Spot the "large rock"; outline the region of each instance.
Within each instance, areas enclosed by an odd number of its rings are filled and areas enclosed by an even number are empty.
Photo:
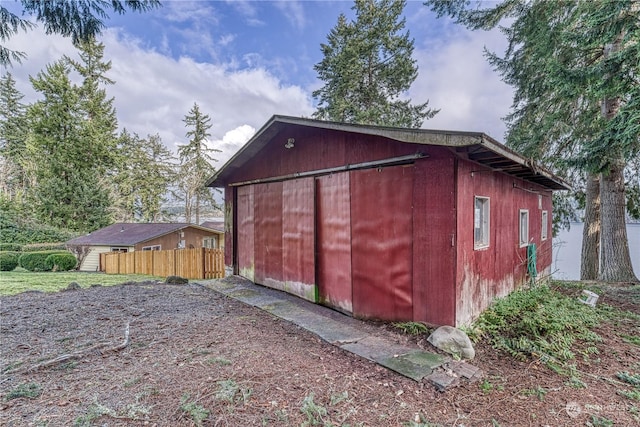
[[[188,279],[178,276],[168,276],[165,282],[166,284],[175,285],[179,285],[186,284],[188,283]]]
[[[459,329],[449,326],[441,326],[432,333],[428,338],[428,340],[432,345],[441,350],[464,359],[473,359],[475,356],[475,351],[469,338],[464,332]]]

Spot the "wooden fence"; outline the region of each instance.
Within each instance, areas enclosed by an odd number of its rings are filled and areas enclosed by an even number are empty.
[[[108,274],[141,274],[165,277],[175,275],[190,279],[204,279],[223,278],[225,274],[224,263],[224,253],[223,249],[195,248],[193,249],[181,249],[154,251],[136,251],[124,253],[113,252],[100,254],[100,270]]]

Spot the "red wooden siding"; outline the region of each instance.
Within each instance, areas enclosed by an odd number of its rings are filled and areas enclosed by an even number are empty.
[[[364,170],[351,172],[352,257],[353,285],[353,315],[362,318],[373,318],[399,321],[412,320],[412,215],[413,165]]]
[[[250,280],[255,281],[255,259],[254,254],[255,250],[254,237],[254,187],[250,186],[237,188],[237,239],[238,273]]]
[[[551,266],[551,241],[550,234],[546,241],[541,241],[541,223],[542,209],[551,212],[551,192],[531,183],[499,173],[484,169],[468,161],[460,161],[458,169],[458,187],[457,204],[458,208],[457,277],[457,289],[456,320],[458,324],[470,323],[496,297],[505,296],[521,284],[527,280],[527,248],[519,246],[519,211],[526,208],[529,212],[529,238],[537,247],[537,260],[538,270],[543,271]],[[488,248],[474,250],[473,232],[474,196],[490,197],[490,239]],[[539,208],[539,194],[542,204]]]
[[[236,201],[235,201],[237,192],[235,187],[225,187],[224,191],[225,205],[225,231],[224,262],[225,266],[232,267],[234,264],[234,253],[236,253],[235,242],[234,233],[236,233],[237,227],[234,227],[234,221],[237,221]]]
[[[432,148],[424,145],[400,143],[381,137],[351,134],[328,130],[320,130],[312,132],[301,129],[296,129],[289,132],[283,132],[274,136],[272,140],[258,155],[247,162],[243,167],[239,168],[231,179],[232,182],[243,182],[257,179],[294,174],[299,172],[340,166],[362,162],[376,160],[428,151]],[[292,136],[295,140],[295,146],[289,150],[284,147],[285,142]]]
[[[317,208],[316,227],[319,298],[319,302],[349,313],[352,313],[352,281],[351,258],[351,225],[350,190],[349,172],[317,177],[317,187],[316,204]]]
[[[282,191],[282,238],[283,254],[282,258],[284,289],[294,294],[303,296],[308,300],[316,301],[315,270],[315,211],[314,207],[315,193],[315,184],[313,176],[308,178],[292,180],[283,182]]]

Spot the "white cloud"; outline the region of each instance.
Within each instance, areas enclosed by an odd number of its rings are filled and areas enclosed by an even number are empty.
[[[231,6],[243,17],[246,24],[253,27],[264,26],[266,23],[258,18],[258,11],[255,6],[255,2],[248,1],[244,0],[227,0],[227,4]]]
[[[167,2],[163,2],[163,13],[164,18],[170,21],[181,23],[190,22],[196,24],[197,26],[210,25],[216,25],[218,22],[217,12],[214,7],[210,6],[211,3],[200,1],[169,1]]]
[[[506,127],[501,119],[508,114],[513,95],[513,89],[501,81],[500,76],[491,67],[483,56],[483,46],[501,53],[504,49],[506,42],[498,31],[486,32],[471,32],[458,27],[445,29],[441,39],[430,39],[414,50],[414,57],[418,60],[419,74],[409,94],[415,104],[428,99],[430,107],[442,109],[439,114],[424,123],[424,128],[483,132],[488,134],[499,141],[503,141]]]
[[[301,30],[305,28],[306,21],[303,7],[301,3],[297,1],[279,1],[274,4],[285,16],[289,21],[294,28]]]
[[[255,133],[256,129],[254,127],[247,125],[242,125],[225,133],[222,139],[216,140],[209,143],[210,148],[221,150],[221,153],[214,153],[213,157],[217,159],[216,169],[220,169],[238,150],[244,146]]]
[[[105,48],[105,59],[112,61],[112,68],[107,75],[117,83],[107,88],[108,94],[114,97],[120,127],[143,136],[158,133],[165,144],[174,152],[177,144],[186,142],[183,118],[196,101],[204,113],[209,114],[212,120],[211,139],[226,141],[225,136],[229,131],[238,132],[246,126],[255,129],[260,127],[274,114],[283,114],[297,116],[309,116],[313,111],[309,97],[305,90],[297,86],[286,85],[264,68],[237,70],[226,64],[199,63],[188,57],[174,59],[152,49],[145,48],[137,39],[127,37],[118,30],[108,29],[102,38]],[[25,94],[25,102],[33,102],[37,96],[28,80],[29,73],[34,75],[48,64],[58,59],[64,54],[75,57],[77,53],[68,39],[55,36],[46,36],[39,30],[12,38],[10,47],[26,51],[30,58],[22,65],[18,65],[11,71],[18,82],[18,89]],[[234,150],[239,147],[236,138],[220,147],[225,150]],[[217,157],[232,156],[232,152],[224,152]]]

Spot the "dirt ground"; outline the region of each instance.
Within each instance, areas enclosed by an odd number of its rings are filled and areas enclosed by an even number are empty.
[[[419,383],[346,352],[285,321],[194,284],[180,286],[141,284],[131,284],[46,294],[30,292],[0,299],[0,337],[1,341],[0,416],[1,426],[273,426],[328,425],[345,426],[525,426],[640,425],[640,402],[621,396],[618,391],[631,389],[616,378],[617,371],[640,372],[640,347],[624,341],[622,337],[638,337],[638,320],[625,320],[601,326],[598,331],[605,337],[597,355],[576,358],[585,388],[576,388],[538,362],[518,362],[480,343],[476,348],[477,355],[473,363],[484,371],[486,379],[441,393],[426,383]],[[415,338],[396,333],[392,325],[375,325],[381,335],[393,334],[398,341],[415,340],[427,349],[425,337]],[[638,304],[630,304],[627,298],[611,293],[605,302],[638,311]],[[64,359],[55,364],[49,362],[60,355]]]

